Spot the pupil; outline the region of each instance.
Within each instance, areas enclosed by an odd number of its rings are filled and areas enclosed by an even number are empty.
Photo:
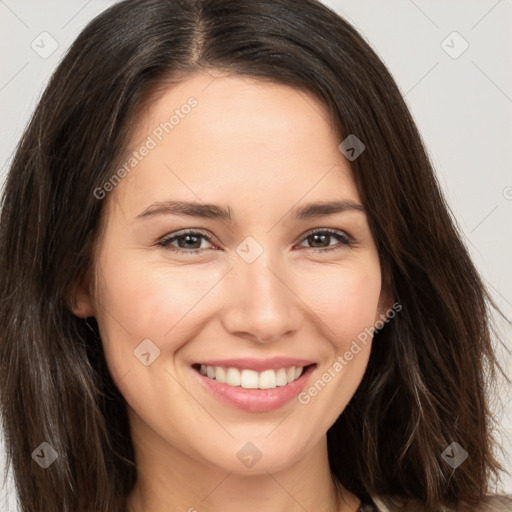
[[[185,243],[186,247],[190,248],[192,246],[190,245],[194,245],[194,239],[197,245],[198,236],[197,238],[196,236],[187,234],[188,235],[184,235]],[[189,242],[192,241],[192,244],[191,244],[187,243]],[[196,248],[195,246],[192,248]]]
[[[315,242],[320,241],[320,243],[328,241],[327,239],[331,236],[327,234],[315,234],[311,236]],[[330,244],[326,243],[321,244],[323,245],[319,245],[322,247],[328,246]]]

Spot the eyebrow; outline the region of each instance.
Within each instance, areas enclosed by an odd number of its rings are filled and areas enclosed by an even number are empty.
[[[139,214],[136,219],[145,219],[159,215],[169,215],[188,216],[213,219],[231,222],[234,220],[231,209],[212,204],[177,201],[166,201],[164,202],[156,202],[152,204]],[[349,211],[359,211],[364,213],[365,210],[363,206],[350,200],[339,200],[325,202],[311,203],[292,209],[291,214],[299,220],[321,217]]]

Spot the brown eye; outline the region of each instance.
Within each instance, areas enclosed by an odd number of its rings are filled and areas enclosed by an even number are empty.
[[[332,250],[337,249],[351,245],[352,241],[350,237],[341,232],[329,230],[317,230],[317,231],[307,234],[304,240],[310,244],[310,247],[305,247],[324,252],[326,250]],[[332,244],[333,239],[337,240],[339,244]]]
[[[164,248],[184,253],[194,253],[206,247],[200,247],[204,239],[210,243],[211,237],[204,233],[196,231],[186,231],[184,232],[180,232],[169,237],[161,241],[157,245]],[[177,241],[177,245],[173,244]]]

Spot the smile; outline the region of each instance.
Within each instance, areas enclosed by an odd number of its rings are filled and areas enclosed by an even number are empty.
[[[272,389],[278,386],[284,386],[294,381],[299,378],[305,367],[297,366],[299,367],[292,366],[288,368],[283,367],[276,370],[270,369],[260,372],[249,369],[228,368],[217,366],[209,366],[201,364],[199,368],[201,374],[222,383],[235,387],[241,387],[245,389]]]
[[[191,368],[200,386],[207,395],[215,400],[236,408],[251,412],[266,412],[278,409],[288,403],[300,393],[305,386],[317,364],[309,361],[287,358],[277,358],[271,361],[233,360],[215,361],[211,361],[193,364]]]

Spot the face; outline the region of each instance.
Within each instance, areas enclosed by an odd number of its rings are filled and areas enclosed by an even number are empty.
[[[349,168],[323,105],[310,95],[285,86],[261,82],[247,77],[196,75],[165,91],[141,113],[129,144],[129,152],[137,151],[137,162],[105,197],[104,228],[94,259],[96,285],[79,290],[76,315],[96,316],[110,373],[127,402],[133,436],[159,439],[160,447],[175,447],[191,458],[235,473],[277,471],[286,467],[317,445],[348,403],[362,379],[370,352],[371,340],[354,351],[354,339],[377,321],[389,305],[382,290],[378,253]],[[252,469],[240,460],[257,452],[249,442],[258,448],[261,458]],[[337,203],[336,207],[311,206],[322,203]]]

